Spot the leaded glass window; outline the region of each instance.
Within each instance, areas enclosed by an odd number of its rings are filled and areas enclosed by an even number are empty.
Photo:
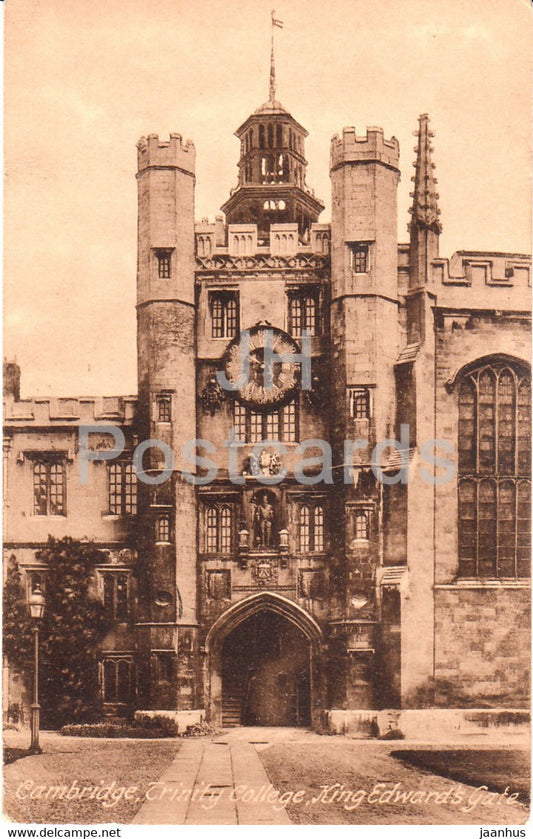
[[[473,370],[463,377],[459,387],[458,464],[459,546],[459,571],[462,576],[515,578],[529,575],[530,515],[530,479],[531,439],[530,434],[531,402],[530,379],[525,370],[497,361]]]

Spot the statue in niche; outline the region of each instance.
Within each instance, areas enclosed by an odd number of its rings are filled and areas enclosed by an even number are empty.
[[[254,547],[268,548],[273,546],[273,532],[274,508],[270,500],[269,496],[266,492],[262,494],[260,501],[254,504],[253,526],[254,538]]]

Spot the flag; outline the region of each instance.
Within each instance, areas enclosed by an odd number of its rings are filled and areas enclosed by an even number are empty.
[[[279,20],[274,17],[275,13],[274,9],[272,12],[272,25],[275,27],[283,28],[283,22]]]

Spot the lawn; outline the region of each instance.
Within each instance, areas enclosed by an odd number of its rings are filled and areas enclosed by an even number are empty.
[[[75,823],[113,823],[126,824],[130,822],[144,801],[144,794],[150,782],[156,781],[178,752],[179,744],[175,740],[107,741],[95,739],[57,738],[43,743],[44,751],[42,755],[34,756],[17,755],[14,762],[4,768],[5,791],[4,796],[4,812],[8,819],[21,823],[56,824]],[[75,787],[101,790],[99,801],[95,792],[91,801],[88,790],[81,801],[75,793]],[[64,786],[72,791],[68,801],[66,790],[61,798],[48,790]],[[126,797],[124,789],[137,788]],[[110,807],[103,806],[106,800],[114,804]],[[105,798],[105,788],[112,786]],[[10,748],[11,753],[23,750]]]
[[[413,750],[396,750],[391,753],[394,757],[413,765],[450,779],[478,787],[484,784],[490,790],[501,793],[512,784],[513,791],[520,792],[520,800],[530,802],[530,760],[527,752],[505,749],[483,750],[453,750],[449,749],[431,750]]]
[[[324,737],[323,742],[301,743],[278,743],[258,752],[273,786],[285,793],[305,791],[299,799],[302,803],[288,803],[287,812],[295,824],[523,824],[529,817],[522,786],[523,772],[527,767],[528,753],[515,764],[512,751],[466,748],[462,755],[462,765],[476,767],[479,771],[469,776],[472,786],[442,776],[437,768],[417,766],[393,756],[399,744],[355,741],[338,738]],[[509,792],[518,793],[518,799],[507,803],[492,793],[477,789],[498,774],[504,786],[510,786]],[[520,776],[515,777],[515,765],[521,765]],[[476,755],[474,759],[469,764],[469,755]]]

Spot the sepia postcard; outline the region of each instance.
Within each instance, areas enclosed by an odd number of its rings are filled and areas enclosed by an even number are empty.
[[[151,826],[165,836],[177,826],[362,826],[370,832],[422,827],[477,838],[526,836],[530,802],[531,249],[531,8],[520,0],[281,0],[276,9],[262,0],[5,0],[4,6],[4,272],[3,617],[4,835],[133,839]]]

